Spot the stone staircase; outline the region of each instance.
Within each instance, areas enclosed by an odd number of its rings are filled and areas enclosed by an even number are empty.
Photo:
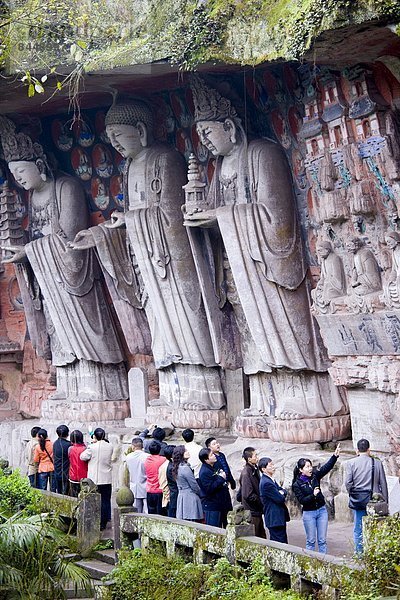
[[[74,598],[84,600],[94,600],[102,597],[101,590],[106,585],[100,580],[111,572],[116,562],[116,555],[115,550],[111,549],[96,551],[90,559],[83,559],[76,561],[77,565],[83,568],[89,573],[92,590],[92,595],[89,596],[87,590],[79,588],[76,590],[72,587],[65,589],[66,598],[72,599]]]

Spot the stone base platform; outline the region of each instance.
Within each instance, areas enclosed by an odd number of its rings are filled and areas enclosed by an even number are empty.
[[[105,423],[109,425],[114,424],[119,424],[126,418],[130,416],[130,407],[129,400],[122,400],[118,401],[114,400],[106,401],[81,401],[71,402],[64,400],[45,400],[42,404],[41,413],[42,419],[49,421],[69,422],[88,423],[95,423],[99,426]]]
[[[283,420],[260,415],[258,416],[243,416],[241,415],[236,418],[234,425],[235,433],[241,437],[264,438],[269,438],[273,441],[295,444],[303,444],[316,442],[320,443],[348,439],[351,435],[351,430],[350,415],[345,415],[322,418]]]
[[[226,409],[214,410],[191,410],[177,409],[167,406],[149,406],[147,410],[146,421],[149,424],[157,424],[161,421],[166,421],[172,423],[176,428],[183,429],[188,428],[204,430],[219,429],[229,429],[229,418]]]

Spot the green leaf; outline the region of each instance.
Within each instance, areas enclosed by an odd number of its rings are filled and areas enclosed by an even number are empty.
[[[61,90],[62,88],[63,87],[61,82],[59,81],[58,80],[56,86],[58,90]]]
[[[31,83],[28,88],[28,97],[33,97],[35,93],[35,87],[33,83]]]
[[[87,47],[87,42],[80,40],[75,43],[81,48],[85,50]]]

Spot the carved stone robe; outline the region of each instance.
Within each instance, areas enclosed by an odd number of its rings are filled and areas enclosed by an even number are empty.
[[[211,367],[216,365],[201,294],[181,210],[184,201],[182,187],[186,181],[186,168],[182,157],[173,149],[158,144],[145,149],[139,158],[127,170],[129,210],[126,214],[126,226],[148,297],[148,303],[145,307],[149,322],[152,338],[152,346],[156,367],[161,368],[178,363]]]
[[[104,399],[116,399],[127,398],[126,374],[122,364],[124,357],[99,277],[99,269],[94,252],[74,251],[66,247],[66,243],[74,238],[76,233],[87,226],[87,211],[83,191],[78,182],[67,176],[61,176],[56,179],[54,187],[55,198],[42,210],[42,221],[38,224],[34,205],[31,209],[30,231],[38,237],[25,246],[27,256],[43,296],[43,308],[50,340],[53,365],[61,367],[83,360],[103,365],[118,366],[114,383],[114,390],[108,389]],[[112,377],[109,370],[107,377],[112,383]]]
[[[238,160],[238,169],[233,182],[221,179],[221,158],[218,159],[209,195],[215,203],[218,224],[251,340],[241,343],[245,350],[252,343],[256,348],[262,361],[243,362],[244,370],[249,374],[284,367],[295,370],[326,371],[329,364],[324,354],[322,342],[318,330],[310,312],[310,306],[305,274],[302,243],[297,219],[290,172],[284,154],[275,143],[265,140],[256,140],[243,147]],[[216,290],[217,296],[223,287],[217,272],[216,277]],[[211,329],[221,326],[217,317],[209,320]],[[213,299],[208,296],[210,300],[208,314],[215,314]],[[223,348],[216,346],[216,352],[223,361]],[[217,345],[221,331],[215,331],[214,339]],[[192,242],[192,247],[196,251],[196,244]],[[247,334],[242,330],[239,335]]]

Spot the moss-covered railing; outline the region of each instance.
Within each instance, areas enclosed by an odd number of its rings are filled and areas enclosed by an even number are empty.
[[[47,491],[42,491],[44,507],[46,511],[55,513],[69,520],[72,526],[70,530],[75,530],[75,523],[76,527],[77,551],[83,556],[87,556],[91,553],[92,549],[100,540],[100,510],[101,500],[99,494],[92,490],[86,493],[82,491],[78,498],[59,494]]]
[[[221,557],[226,557],[230,562],[245,565],[251,564],[256,558],[262,561],[275,584],[306,593],[322,588],[326,597],[337,598],[344,573],[348,576],[361,570],[361,566],[348,560],[305,550],[291,545],[264,540],[254,536],[254,526],[248,522],[245,513],[233,512],[228,514],[228,525],[226,530],[201,524],[155,515],[146,515],[129,511],[125,508],[121,512],[117,509],[114,514],[115,524],[115,530],[120,532],[120,539],[116,541],[118,547],[132,547],[132,542],[140,536],[142,548],[150,548],[162,544],[168,556],[181,553],[193,559],[194,563],[203,563]]]

